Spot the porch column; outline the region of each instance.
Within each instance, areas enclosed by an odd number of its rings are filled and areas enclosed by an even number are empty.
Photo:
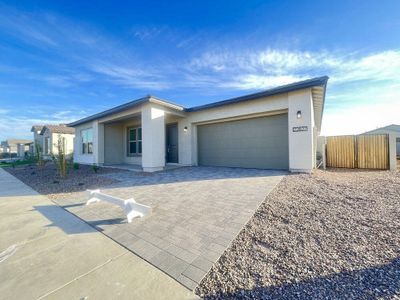
[[[93,124],[93,148],[94,160],[94,164],[99,165],[105,164],[104,163],[104,124],[94,121]]]
[[[301,91],[290,92],[288,96],[288,119],[289,141],[289,169],[293,172],[311,172],[315,164],[315,159],[314,134],[314,114],[312,96],[310,89],[300,90]]]
[[[151,172],[163,170],[165,166],[165,147],[166,149],[165,140],[165,112],[158,108],[154,107],[150,104],[146,104],[142,109],[141,115],[142,129],[142,167],[145,172]]]

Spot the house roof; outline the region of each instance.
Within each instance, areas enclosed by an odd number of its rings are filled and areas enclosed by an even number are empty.
[[[390,132],[396,132],[400,133],[400,125],[393,124],[386,126],[374,129],[375,130],[368,131],[364,133],[374,133],[378,131],[381,132],[385,131]]]
[[[5,141],[8,145],[25,144],[31,144],[32,142],[32,140],[22,139],[9,139]]]
[[[192,112],[228,105],[243,102],[260,98],[289,92],[302,89],[316,87],[323,87],[323,93],[320,97],[322,98],[321,114],[319,118],[319,123],[321,122],[324,102],[326,86],[329,76],[324,76],[322,77],[318,77],[302,81],[273,88],[260,92],[215,102],[190,108],[186,108],[180,105],[150,95],[115,107],[99,113],[87,117],[68,124],[68,125],[73,127],[82,124],[104,117],[129,109],[139,106],[147,102],[151,102],[181,111]]]
[[[31,129],[31,132],[34,132],[41,131],[44,125],[33,125]]]
[[[326,86],[327,82],[329,78],[328,76],[322,76],[324,77],[319,77],[302,81],[289,84],[269,89],[264,91],[242,96],[220,101],[207,104],[186,109],[186,111],[197,111],[217,107],[225,105],[243,102],[263,97],[289,92],[306,88],[309,88],[317,86]]]
[[[172,102],[161,99],[154,96],[148,95],[148,96],[134,100],[124,104],[115,107],[93,115],[87,117],[68,124],[67,125],[72,127],[104,117],[123,111],[129,109],[137,107],[145,103],[150,102],[155,103],[174,109],[181,111],[183,111],[186,109],[184,107],[179,105]]]
[[[62,124],[58,125],[44,125],[40,133],[42,136],[47,129],[52,133],[65,134],[73,134],[75,133],[75,129],[72,127],[68,127],[67,125]]]

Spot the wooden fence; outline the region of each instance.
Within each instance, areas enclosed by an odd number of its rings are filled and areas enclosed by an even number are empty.
[[[327,167],[351,168],[374,169],[389,169],[389,142],[388,135],[382,134],[380,135],[369,135],[347,136],[335,136],[327,137],[326,154],[326,161]]]

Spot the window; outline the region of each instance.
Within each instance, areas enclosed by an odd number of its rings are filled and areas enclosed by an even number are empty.
[[[92,154],[93,152],[93,134],[92,129],[86,129],[81,131],[82,145],[82,154]]]
[[[128,128],[127,133],[127,152],[128,156],[140,155],[142,152],[142,128],[138,127],[139,128]]]
[[[46,137],[44,141],[45,143],[44,152],[46,155],[50,154],[50,137]]]

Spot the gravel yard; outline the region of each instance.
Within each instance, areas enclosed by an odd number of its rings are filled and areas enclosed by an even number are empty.
[[[79,169],[75,169],[71,168],[67,178],[63,179],[59,177],[56,167],[53,163],[48,163],[42,168],[40,168],[35,165],[19,166],[14,168],[8,167],[3,169],[7,171],[38,192],[45,195],[53,199],[66,197],[73,192],[85,191],[87,189],[92,189],[109,185],[117,182],[117,180],[101,175],[120,172],[127,172],[129,171],[109,168],[98,168],[97,173],[94,171],[92,166],[84,165],[79,165]]]
[[[400,172],[347,170],[331,170],[327,171],[316,171],[311,175],[288,175],[267,198],[250,221],[199,285],[196,292],[206,299],[374,299],[400,299]]]

